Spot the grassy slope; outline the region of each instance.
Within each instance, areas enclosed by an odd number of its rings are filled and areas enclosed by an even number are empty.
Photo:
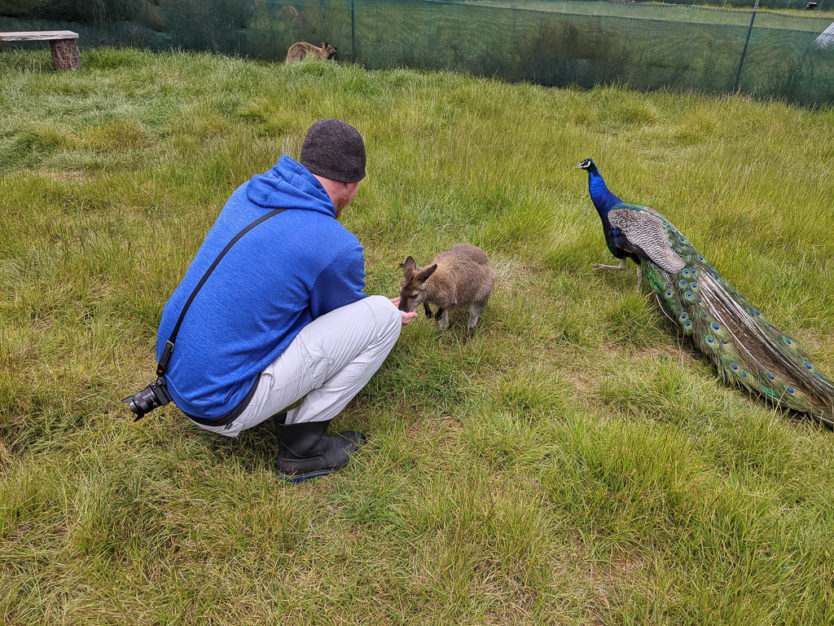
[[[634,293],[634,273],[597,274],[590,263],[609,260],[583,175],[570,167],[593,155],[614,192],[663,211],[750,300],[804,345],[820,368],[834,373],[834,227],[829,223],[834,187],[834,114],[740,99],[634,93],[618,89],[558,90],[411,71],[370,72],[332,64],[258,64],[207,55],[164,55],[85,50],[80,74],[50,72],[48,52],[0,54],[0,588],[0,619],[6,622],[236,620],[304,622],[579,622],[818,623],[832,621],[833,435],[811,424],[777,414],[717,381],[713,369],[671,330],[648,297]],[[369,292],[396,294],[400,261],[410,253],[421,263],[454,242],[469,241],[488,250],[500,278],[476,339],[463,347],[461,316],[445,335],[422,319],[408,327],[383,369],[337,422],[369,433],[371,441],[344,473],[298,486],[286,485],[271,472],[276,443],[267,427],[227,440],[202,432],[167,406],[135,425],[118,399],[151,381],[155,330],[161,310],[230,191],[287,152],[295,157],[311,121],[334,115],[352,121],[367,137],[370,174],[343,219],[366,246]]]
[[[636,4],[621,2],[593,2],[570,0],[464,0],[464,3],[506,8],[585,15],[610,16],[667,21],[677,21],[692,22],[695,29],[695,24],[733,24],[745,27],[749,25],[752,7],[729,7],[654,3]],[[803,3],[793,10],[762,8],[756,17],[756,27],[761,28],[781,28],[787,30],[806,30],[812,32],[820,32],[826,28],[834,15],[834,10],[818,11],[806,11]]]

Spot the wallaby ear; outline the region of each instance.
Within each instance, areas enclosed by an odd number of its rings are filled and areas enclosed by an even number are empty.
[[[438,267],[436,263],[420,271],[416,278],[422,282],[426,281],[435,271]]]
[[[407,277],[414,274],[416,270],[416,264],[414,260],[411,256],[408,256],[404,263],[401,263],[400,266],[404,271],[404,275]]]

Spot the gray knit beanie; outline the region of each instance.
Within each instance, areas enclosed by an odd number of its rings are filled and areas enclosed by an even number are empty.
[[[301,150],[301,164],[312,173],[330,179],[347,183],[359,181],[365,177],[366,156],[364,143],[361,135],[353,126],[339,119],[323,119],[317,121],[309,128]]]

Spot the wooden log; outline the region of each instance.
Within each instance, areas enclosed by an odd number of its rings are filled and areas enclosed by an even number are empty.
[[[55,69],[69,69],[76,70],[81,68],[80,55],[76,39],[62,39],[60,40],[51,40],[50,43],[52,53],[53,65]]]

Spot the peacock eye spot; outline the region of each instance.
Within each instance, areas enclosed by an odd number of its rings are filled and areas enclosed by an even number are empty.
[[[739,370],[739,366],[737,365],[733,365],[731,366],[734,371],[738,371]]]
[[[667,297],[671,297],[673,295],[672,291],[667,291],[666,294]]]
[[[813,370],[813,366],[810,363],[806,362],[805,361],[804,365],[807,369],[812,370]]]
[[[791,387],[786,387],[787,391],[792,394],[795,394],[795,390]]]
[[[720,326],[716,323],[713,323],[712,326],[713,329],[716,330],[720,330]]]
[[[775,380],[775,376],[773,374],[769,373],[767,375],[770,380]]]
[[[790,339],[786,338],[786,343],[790,345],[792,345],[793,342]]]

